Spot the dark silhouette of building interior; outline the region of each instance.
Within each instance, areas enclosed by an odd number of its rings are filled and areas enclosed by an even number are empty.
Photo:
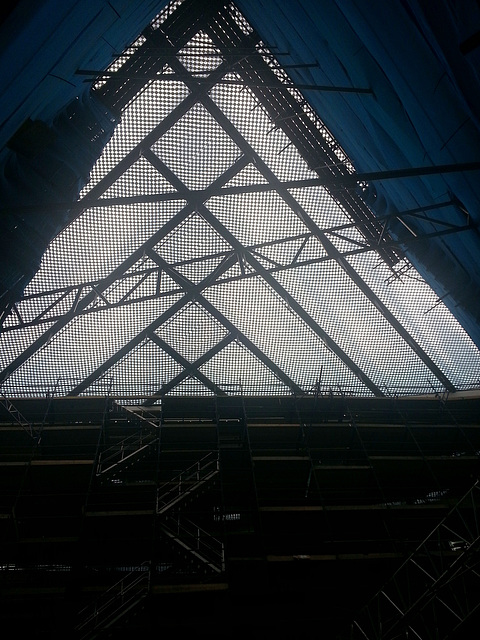
[[[0,416],[0,624],[5,633],[44,639],[161,637],[368,640],[472,638],[478,628],[480,607],[480,326],[479,215],[480,123],[478,111],[480,10],[477,2],[393,2],[344,0],[141,1],[22,0],[2,5],[1,97]]]

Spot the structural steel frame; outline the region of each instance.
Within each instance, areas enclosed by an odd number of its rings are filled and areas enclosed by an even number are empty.
[[[199,371],[199,367],[232,340],[238,340],[294,393],[302,392],[301,388],[202,296],[201,291],[231,279],[224,275],[236,261],[242,268],[242,275],[231,278],[260,277],[376,397],[385,394],[281,285],[273,274],[304,264],[334,260],[448,392],[457,390],[452,382],[353,268],[347,258],[358,253],[375,250],[392,267],[403,258],[399,245],[388,235],[388,220],[375,218],[353,187],[372,181],[453,171],[476,170],[479,163],[460,165],[357,174],[347,162],[339,162],[342,152],[333,138],[319,126],[301,98],[300,87],[292,88],[285,73],[263,46],[257,34],[241,25],[232,11],[226,10],[222,2],[211,2],[199,13],[199,3],[186,0],[157,28],[148,27],[143,34],[144,43],[132,49],[119,70],[99,72],[93,90],[113,110],[120,110],[133,99],[149,79],[164,79],[163,69],[167,63],[173,72],[164,81],[181,78],[191,92],[167,116],[81,199],[70,208],[72,220],[89,208],[136,202],[185,201],[184,207],[103,280],[83,283],[49,291],[57,297],[33,319],[24,320],[19,304],[12,305],[13,319],[3,327],[3,332],[50,323],[49,327],[0,373],[0,384],[73,320],[83,314],[173,294],[182,295],[172,306],[79,384],[70,389],[69,395],[80,394],[145,338],[152,340],[185,369],[152,397],[158,398],[172,390],[180,381],[191,375],[198,378],[211,392],[218,394],[222,390]],[[151,146],[197,103],[202,104],[240,150],[240,158],[204,190],[190,190],[151,150]],[[302,244],[293,259],[283,265],[262,255],[262,248],[272,243],[244,246],[210,211],[206,202],[211,196],[232,193],[261,192],[274,190],[302,222],[308,231],[300,237]],[[209,91],[234,70],[241,83],[251,91],[277,128],[281,128],[306,161],[318,175],[316,179],[281,182],[209,96]],[[178,267],[185,263],[169,264],[154,251],[155,246],[196,211],[232,248],[216,256],[221,259],[218,267],[198,285],[179,274]],[[191,364],[153,332],[184,306],[195,300],[227,329],[228,337]],[[102,194],[141,157],[170,182],[176,192],[127,198],[104,198]],[[290,192],[293,187],[322,185],[350,217],[351,223],[321,230]],[[223,62],[204,78],[189,72],[176,56],[198,31],[208,34]],[[467,230],[470,226],[449,225],[428,217],[427,210],[452,205],[450,201],[394,215],[408,228],[407,217],[418,217],[443,226],[427,236]],[[267,182],[245,187],[226,186],[231,179],[252,162]],[[302,252],[311,237],[318,240],[326,255],[301,263]],[[119,301],[109,302],[108,290],[113,284],[131,279],[132,285]],[[135,296],[141,285],[153,273],[158,281],[155,294]],[[160,291],[160,278],[165,272],[177,286],[167,291]],[[156,266],[129,271],[147,256]],[[349,229],[357,229],[365,240],[354,240],[344,233]],[[342,252],[333,243],[333,238],[340,238],[350,245]],[[279,244],[298,240],[300,236],[288,236],[274,242]],[[352,89],[370,99],[369,90]],[[79,74],[92,75],[93,71],[79,70]],[[23,298],[42,297],[46,292]],[[412,241],[420,238],[411,231]]]

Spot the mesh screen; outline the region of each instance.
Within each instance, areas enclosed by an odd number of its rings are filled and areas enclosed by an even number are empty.
[[[245,86],[236,74],[228,74],[225,79],[239,82],[239,85],[218,85],[211,90],[210,96],[221,109],[259,156],[269,167],[281,181],[296,180],[319,177],[314,171],[310,170],[298,151],[291,143],[282,130],[275,125],[250,91]],[[252,117],[244,117],[248,113]]]
[[[230,344],[199,369],[202,372],[226,393],[245,393],[251,395],[261,395],[265,394],[284,395],[289,393],[289,388],[264,364],[240,343],[236,341]]]
[[[293,271],[283,272],[276,276],[286,289],[292,292],[305,309],[361,369],[381,388],[387,390],[394,387],[400,392],[405,393],[432,390],[429,380],[433,379],[433,375],[377,309],[358,288],[336,262],[330,261],[319,265],[314,265]]]
[[[147,339],[133,349],[116,364],[103,376],[95,382],[86,390],[85,395],[99,393],[103,395],[106,390],[111,394],[140,403],[146,398],[158,393],[160,389],[182,371],[183,367],[151,340]]]
[[[47,330],[52,326],[52,323],[45,324],[31,327],[27,330],[23,329],[19,329],[0,333],[0,362],[3,369],[11,364],[15,358],[22,354],[26,350]],[[7,381],[10,387],[13,385]]]
[[[261,103],[237,72],[230,72],[205,95],[205,80],[236,52],[234,42],[224,50],[214,38],[218,24],[211,30],[204,29],[175,48],[175,36],[166,36],[172,47],[171,68],[160,59],[152,61],[147,31],[109,68],[113,72],[136,60],[161,71],[140,90],[127,91],[121,119],[78,198],[97,197],[50,244],[34,277],[6,320],[0,336],[0,362],[3,369],[12,365],[2,389],[11,396],[31,396],[49,393],[111,394],[134,402],[155,401],[164,394],[212,395],[215,385],[227,393],[272,394],[326,392],[369,396],[373,393],[426,393],[443,389],[432,368],[438,367],[458,389],[479,387],[480,353],[447,309],[406,261],[389,269],[353,224],[357,211],[347,205],[356,191],[334,199],[327,189],[319,186],[292,187],[287,193],[276,193],[275,184],[263,189],[271,175],[264,165],[282,182],[318,178],[302,155],[308,136],[302,124],[306,116],[325,146],[325,156],[348,173],[354,170],[348,158],[297,90],[279,91]],[[282,97],[295,100],[302,117],[292,129],[282,128],[281,118],[272,116],[272,104],[281,104]],[[280,82],[289,82],[287,75],[263,45],[248,51],[259,66],[266,61]],[[383,313],[376,295],[424,351],[421,358]],[[224,10],[246,36],[253,30],[232,4]],[[120,101],[121,91],[105,77],[93,86]],[[171,5],[152,24],[153,30],[166,28],[178,2]],[[348,257],[351,275],[342,267],[341,254]],[[216,179],[225,191],[209,188]],[[190,363],[200,365],[196,379]],[[217,106],[226,117],[226,123],[217,115]],[[287,137],[298,128],[298,139]]]
[[[85,282],[97,281],[106,277],[158,230],[179,210],[184,201],[170,203],[152,204],[119,205],[106,208],[90,209],[77,219],[52,241],[42,259],[42,266],[26,289],[26,294],[58,287]]]
[[[179,225],[158,244],[154,249],[164,260],[175,267],[192,282],[197,283],[210,274],[224,257],[231,249],[230,245],[203,219],[196,212],[187,218],[183,223]]]
[[[380,298],[427,353],[447,375],[458,388],[478,387],[480,380],[480,355],[479,351],[468,335],[446,307],[410,264],[405,273],[395,277],[373,254],[369,253],[364,255],[351,257],[349,261]]]
[[[212,348],[223,338],[227,335],[227,330],[203,309],[196,304],[189,304],[176,314],[156,331],[157,335],[164,340],[189,362],[194,362]]]
[[[320,379],[326,389],[341,390],[352,393],[368,393],[364,386],[353,373],[336,358],[317,335],[297,316],[288,307],[272,290],[257,277],[231,283],[227,286],[219,286],[206,292],[205,297],[211,302],[257,346],[261,351],[296,383],[305,390],[314,388]]]
[[[225,187],[232,187],[245,186],[259,184],[268,184],[268,181],[266,179],[258,170],[253,164],[248,164],[231,179],[226,183]]]
[[[127,197],[158,194],[162,194],[175,191],[175,189],[167,179],[142,156],[139,160],[130,166],[103,194],[102,198],[110,198]]]
[[[193,190],[204,189],[237,160],[241,152],[231,139],[201,104],[198,103],[186,113],[178,122],[151,147],[154,153],[172,170],[185,186]]]
[[[350,219],[345,209],[338,204],[332,197],[325,188],[318,186],[313,186],[300,189],[291,189],[290,193],[294,196],[296,200],[321,230],[327,230],[351,223]],[[353,238],[359,240],[363,239],[361,235],[354,227],[350,232]],[[345,234],[345,229],[341,231]]]
[[[266,193],[251,193],[231,195],[210,198],[207,203],[208,208],[225,227],[244,245],[250,245],[303,233],[307,230],[303,224],[277,193],[272,192]]]
[[[184,83],[173,81],[164,82],[158,81],[152,81],[145,88],[130,104],[122,113],[122,118],[112,137],[92,170],[89,181],[80,194],[82,199],[106,174],[144,139],[175,107],[179,105],[189,92]]]
[[[78,317],[53,337],[51,341],[42,349],[36,352],[9,378],[8,383],[12,388],[21,387],[52,388],[59,379],[63,389],[70,391],[91,374],[153,322],[172,304],[172,299],[162,298],[157,300],[104,310]],[[21,381],[33,381],[27,385]],[[137,384],[142,384],[140,379]]]
[[[177,55],[178,59],[188,71],[195,76],[206,77],[211,72],[215,70],[223,62],[223,58],[218,48],[215,47],[213,42],[205,32],[199,31],[186,46],[181,49]]]

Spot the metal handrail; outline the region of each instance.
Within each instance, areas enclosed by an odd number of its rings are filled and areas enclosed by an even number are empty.
[[[480,511],[480,506],[476,500],[474,493],[480,491],[480,483],[478,479],[473,485],[457,502],[434,528],[415,548],[405,559],[379,590],[363,608],[360,612],[359,619],[353,621],[351,628],[359,631],[363,636],[368,637],[362,626],[365,622],[375,635],[382,627],[386,637],[390,637],[390,632],[404,621],[415,635],[419,635],[410,627],[408,619],[421,609],[433,601],[444,604],[443,600],[438,597],[438,592],[449,583],[453,575],[460,577],[462,572],[473,571],[478,577],[479,574],[466,564],[472,552],[477,552],[480,545],[480,524],[478,518]],[[414,597],[410,603],[403,603],[402,608],[395,604],[388,594],[389,588],[392,593],[397,592],[397,579],[407,575],[409,567],[413,564],[426,574],[422,566],[416,561],[423,556],[431,558],[430,546],[434,547],[434,553],[442,557],[442,549],[441,544],[445,536],[440,535],[444,529],[449,534],[446,539],[454,537],[458,547],[455,551],[452,562],[442,567],[438,574],[429,576],[431,581],[421,594]],[[468,537],[462,535],[449,526],[449,522],[455,515],[460,515],[460,520],[468,533]],[[388,601],[392,607],[392,614],[389,619],[382,615],[380,601]],[[472,531],[464,520],[460,511],[465,508],[471,511],[473,516]],[[464,621],[459,620],[457,627]]]
[[[190,552],[194,553],[219,571],[224,571],[224,544],[205,530],[190,520],[183,517],[168,516],[163,522],[163,526],[170,535],[185,545]]]
[[[100,453],[98,460],[96,475],[101,475],[114,466],[118,464],[155,440],[156,436],[151,433],[145,433],[142,429],[140,432],[136,432],[127,437]]]
[[[82,609],[78,615],[84,619],[74,628],[78,632],[85,632],[80,638],[87,638],[89,634],[97,629],[103,628],[128,610],[130,605],[148,594],[150,586],[150,572],[149,563],[145,562],[122,578],[108,589],[96,600]]]
[[[218,470],[218,452],[211,452],[182,472],[171,480],[161,485],[157,491],[157,513],[165,509],[186,494],[198,487],[200,483],[215,474]]]

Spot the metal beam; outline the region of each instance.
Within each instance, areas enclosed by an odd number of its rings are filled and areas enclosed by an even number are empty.
[[[154,393],[142,404],[146,406],[153,404],[189,376],[194,376],[215,394],[224,396],[227,395],[220,387],[201,372],[198,369],[220,351],[235,339],[235,335],[231,333],[226,336],[199,358],[192,363],[187,360],[182,356],[172,347],[154,332],[149,338],[154,342],[169,355],[184,367],[184,371],[180,373]]]
[[[287,303],[297,316],[303,320],[324,343],[361,381],[375,395],[380,397],[384,395],[382,391],[315,321],[303,308],[280,284],[263,266],[209,210],[204,204],[198,204],[197,209],[202,216],[234,249],[238,255],[243,255],[255,270]],[[165,171],[165,175],[177,190],[186,188],[179,178],[158,159],[155,167],[160,171]],[[243,150],[249,146],[239,133],[234,141]],[[157,263],[167,271],[171,267],[163,261]],[[224,115],[219,123],[224,126]],[[169,274],[175,278],[175,273]],[[245,158],[250,154],[245,154]]]
[[[240,342],[259,360],[282,382],[291,390],[294,395],[305,395],[305,391],[296,383],[265,354],[246,336],[213,305],[201,294],[196,301],[200,304],[228,330],[236,335],[237,340]]]
[[[150,338],[154,331],[181,309],[187,304],[195,300],[201,290],[217,278],[220,273],[229,269],[236,259],[232,254],[224,260],[216,269],[197,285],[192,284],[186,291],[184,296],[173,304],[173,305],[126,344],[123,348],[119,350],[86,378],[68,394],[74,396],[86,390],[90,385],[136,346],[140,344],[145,338]],[[166,262],[158,256],[164,266],[168,266]],[[182,282],[186,280],[181,276]]]
[[[92,201],[94,202],[135,162],[139,159],[143,151],[148,149],[202,98],[217,82],[226,73],[230,70],[231,62],[224,62],[211,73],[204,84],[190,87],[191,93],[181,102],[148,134],[121,160],[116,164],[114,168],[95,185],[82,200],[77,203],[71,209],[79,212],[92,206]],[[236,58],[241,59],[242,54],[238,53]],[[156,33],[156,38],[160,37],[160,34]]]
[[[479,486],[477,480],[424,539],[416,547],[361,610],[353,623],[365,638],[393,638],[404,637],[408,628],[418,638],[430,636],[432,614],[444,607],[448,610],[448,618],[443,618],[442,637],[460,637],[455,633],[479,607],[478,598],[469,597],[470,591],[477,588],[480,575],[476,569],[480,544],[478,521],[478,496]],[[453,540],[462,540],[462,546],[457,552],[451,553],[447,545]],[[419,579],[416,588],[411,590],[405,589],[406,580]],[[454,531],[461,524],[461,532]],[[422,634],[417,633],[412,625]]]
[[[234,126],[211,98],[207,95],[202,98],[202,103],[209,112],[243,152],[247,156],[253,160],[257,168],[266,179],[298,216],[306,226],[320,241],[329,255],[333,257],[347,274],[409,346],[444,386],[447,390],[453,391],[457,390],[454,385],[390,311],[386,306],[342,255],[290,193],[286,188]],[[354,185],[361,181],[399,177],[407,177],[453,171],[480,170],[480,162],[467,163],[434,167],[409,168],[397,171],[389,171],[358,174],[344,175],[339,178],[341,185],[351,180]],[[187,70],[179,60],[172,60],[171,66],[176,73],[188,74]],[[371,384],[376,389],[375,394],[383,395],[379,388],[371,380],[368,387],[373,390]],[[193,89],[195,85],[195,78],[185,83]],[[357,371],[356,364],[354,370],[357,375],[364,372]],[[296,181],[301,183],[306,181]]]
[[[326,236],[313,220],[278,179],[266,164],[231,123],[219,108],[210,98],[206,97],[202,102],[210,113],[232,138],[245,154],[253,159],[256,167],[260,172],[276,189],[279,194],[312,233],[321,243],[329,255],[334,258],[345,272],[417,355],[425,365],[449,391],[457,390],[453,384],[397,319]],[[470,167],[480,168],[480,163],[469,163]]]
[[[75,307],[56,322],[43,334],[30,345],[0,373],[0,385],[17,369],[50,340],[72,320],[81,311],[87,308],[97,298],[97,292],[92,291],[79,301]],[[143,256],[146,249],[155,245],[192,212],[192,206],[189,204],[174,216],[158,231],[154,234],[140,247],[131,254],[128,258],[97,285],[96,289],[101,292],[108,288],[112,283],[120,277]]]
[[[182,116],[196,102],[201,101],[210,111],[216,117],[212,111],[213,102],[208,98],[207,92],[210,87],[222,81],[222,74],[231,69],[229,65],[224,64],[207,78],[202,79],[194,78],[190,75],[192,92],[189,97],[180,104],[178,108],[169,114],[166,119],[154,130],[103,179],[97,184],[83,200],[74,204],[81,210],[90,206],[105,206],[97,197],[102,193],[143,153],[148,154],[150,150],[150,146]],[[468,163],[463,165],[443,165],[443,167],[411,169],[400,170],[400,172],[378,172],[366,174],[354,174],[338,178],[343,186],[345,180],[351,180],[353,185],[361,181],[369,181],[379,179],[389,179],[393,177],[410,177],[414,175],[427,175],[421,171],[432,173],[454,171],[476,170],[480,168],[480,163]],[[334,257],[342,267],[352,278],[359,277],[342,255],[326,237],[325,231],[315,230],[307,225],[308,218],[307,214],[303,212],[288,191],[293,183],[281,183],[272,175],[274,179],[268,187],[279,192],[287,203],[296,205],[294,211],[300,212],[301,219],[323,244],[330,256]],[[106,279],[101,282],[97,291],[90,294],[80,302],[78,308],[57,322],[53,328],[53,334],[49,330],[34,343],[35,347],[29,350],[30,355],[42,345],[79,313],[86,312],[87,308],[94,300],[96,295],[102,296],[102,292],[116,279],[123,276],[119,269],[125,265],[126,261]],[[292,302],[296,304],[295,312],[300,310],[313,322],[312,318],[289,295],[270,274],[269,270],[265,269],[252,254],[237,242],[239,250],[262,277],[282,295],[291,304]],[[448,389],[454,390],[453,386],[443,374],[426,355],[407,332],[400,326],[404,332],[402,336],[424,361]],[[214,195],[214,191],[205,190],[193,192],[184,189],[182,193],[172,194],[177,198],[187,198],[190,204],[182,210],[184,212],[190,208],[204,202],[209,196]],[[396,320],[393,316],[389,317],[384,312],[388,310],[381,307],[382,303],[378,299],[362,280],[363,286],[368,289],[362,289],[364,293],[368,290],[370,294],[366,294],[374,305],[380,310],[391,324],[400,332],[398,328],[391,322]],[[28,354],[21,363],[17,358],[0,376],[0,383],[15,369],[23,363],[29,356]],[[248,146],[245,140],[238,134],[242,144],[240,148],[245,150]],[[381,391],[369,379],[365,377],[374,387],[368,387],[375,392]],[[238,143],[236,139],[231,135],[231,124],[226,131]],[[219,187],[219,193],[226,193],[226,188]],[[253,185],[262,190],[266,185]],[[285,85],[279,82],[278,88],[285,88]],[[322,339],[331,340],[325,333]],[[351,368],[355,364],[351,361],[347,366]],[[244,57],[242,53],[238,51],[238,58]],[[190,294],[194,289],[187,288],[187,293]],[[330,177],[328,181],[328,186],[333,185]],[[208,210],[201,207],[206,216]],[[314,184],[316,181],[308,181],[310,185]],[[363,373],[352,369],[358,375]],[[258,157],[254,155],[258,167]],[[150,249],[155,245],[151,244],[146,250]],[[306,181],[293,181],[298,184]],[[112,281],[113,273],[117,275]],[[74,212],[75,207],[69,207]],[[264,169],[269,169],[264,164]],[[226,118],[222,114],[225,123]],[[38,342],[43,340],[47,336],[44,342]],[[358,286],[362,286],[357,282]],[[342,354],[347,358],[346,354]]]
[[[195,301],[202,305],[215,318],[232,334],[250,350],[253,354],[283,382],[291,389],[294,394],[301,395],[305,392],[292,380],[251,341],[215,307],[210,303],[201,294],[195,295]],[[159,256],[157,256],[157,262],[177,283],[186,286],[186,278],[175,270],[172,266],[167,263]],[[236,261],[237,253],[232,253],[229,259]],[[202,290],[213,284],[214,280],[212,279],[211,283],[202,288]],[[190,283],[191,289],[195,288],[194,283]]]
[[[368,175],[370,181],[409,177],[410,172],[424,172],[417,175],[431,175],[439,172],[445,173],[480,170],[480,163],[469,163],[467,164],[444,165],[436,167],[421,167],[385,172],[355,173],[345,177],[333,176],[296,180],[282,181],[277,179],[276,184],[270,182],[224,187],[219,187],[211,191],[209,197],[253,193],[261,193],[281,190],[289,190],[321,186],[333,189],[339,187],[349,188],[365,181]],[[94,189],[84,198],[75,203],[67,202],[51,202],[46,204],[14,207],[8,207],[0,209],[2,213],[12,212],[16,214],[68,209],[79,212],[88,209],[122,205],[167,202],[182,200],[194,197],[201,198],[205,190],[187,190],[184,185],[173,192],[104,198],[90,198]],[[386,217],[374,218],[379,222],[386,219],[400,218],[407,215],[415,215],[408,212],[391,214]],[[151,151],[144,148],[139,155],[135,157],[134,162],[142,155],[146,157]],[[435,205],[432,207],[426,206],[411,211],[425,211],[440,206]],[[114,176],[115,180],[125,171],[129,168],[130,164]],[[455,201],[441,204],[441,206],[455,205]],[[111,185],[105,182],[103,186],[105,190]],[[109,178],[114,169],[104,178]]]
[[[187,292],[184,296],[171,305],[167,310],[140,332],[120,349],[89,375],[79,384],[72,389],[67,395],[72,396],[76,396],[83,392],[100,377],[144,340],[151,337],[152,332],[173,316],[189,302],[193,300],[194,296],[194,292]]]
[[[175,82],[189,80],[193,78],[200,85],[208,83],[208,78],[177,73],[170,74],[164,73],[149,73],[143,74],[139,73],[125,74],[114,72],[84,69],[78,69],[75,74],[87,76],[87,82],[98,81],[104,78],[113,77],[125,80],[131,80],[136,81],[141,80],[146,82],[155,81]],[[243,80],[236,80],[221,78],[214,84],[237,85],[249,87],[254,87],[276,89],[291,89],[326,92],[366,94],[373,94],[372,88],[363,87],[350,87],[301,83],[277,82],[279,83],[254,83]],[[217,57],[223,57],[220,53]],[[228,71],[234,71],[234,68]]]
[[[166,222],[164,226],[155,233],[136,250],[108,276],[99,283],[96,287],[97,292],[103,292],[116,280],[120,277],[143,256],[148,249],[152,248],[163,238],[187,217],[195,208],[195,198],[192,198],[192,202],[188,204],[172,218]],[[97,298],[97,293],[92,291],[88,294],[67,314],[58,321],[28,347],[0,373],[0,385],[32,355],[43,346],[56,334],[62,329],[81,311],[87,308]],[[242,156],[228,169],[211,184],[212,190],[226,183],[237,173],[242,170],[248,161]],[[203,197],[209,198],[209,188],[204,191]]]
[[[383,392],[318,324],[305,310],[263,266],[228,230],[205,206],[202,206],[201,215],[232,245],[239,254],[244,256],[246,260],[255,270],[258,275],[287,303],[290,308],[322,341],[327,346],[360,380],[365,386],[377,396],[384,396]]]

